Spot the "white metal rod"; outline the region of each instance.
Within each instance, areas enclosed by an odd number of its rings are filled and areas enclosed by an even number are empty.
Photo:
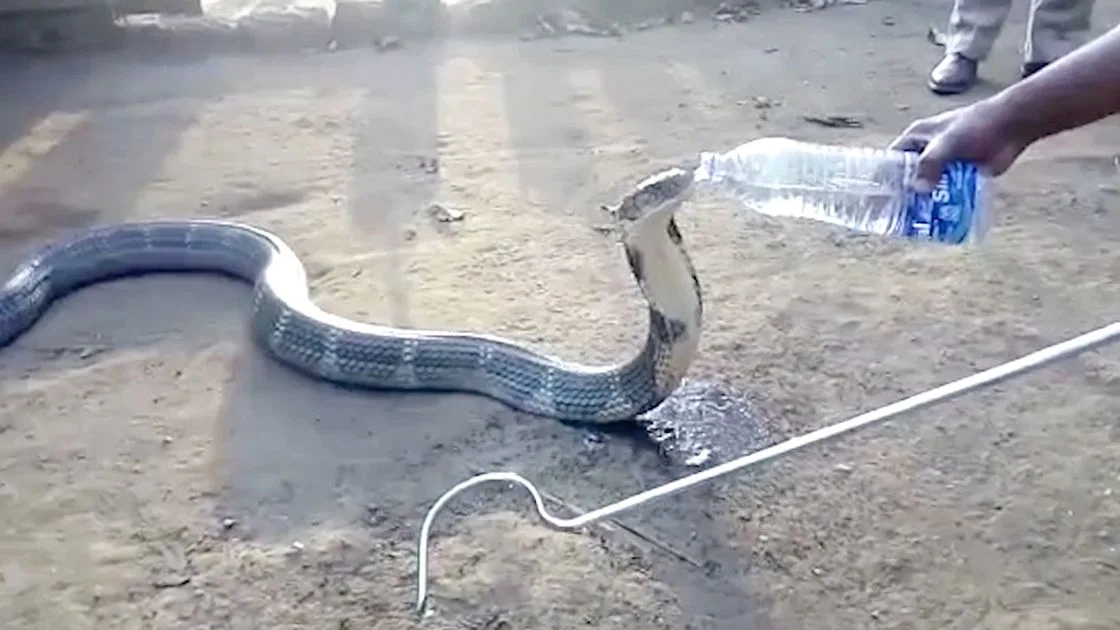
[[[548,513],[540,493],[532,483],[514,472],[495,472],[480,474],[456,485],[437,499],[424,518],[418,539],[417,612],[423,613],[428,593],[428,559],[430,532],[435,517],[449,500],[466,489],[483,483],[501,481],[521,485],[531,494],[538,515],[548,524],[559,529],[574,529],[705,482],[863,427],[882,422],[904,413],[949,400],[979,388],[993,385],[1012,377],[1019,376],[1059,360],[1089,351],[1120,338],[1120,321],[995,367],[924,392],[844,421],[792,438],[780,443],[631,496],[619,501],[572,518],[560,518]]]

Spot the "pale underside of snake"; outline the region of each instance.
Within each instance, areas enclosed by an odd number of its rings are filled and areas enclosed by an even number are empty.
[[[8,346],[34,325],[54,301],[82,287],[102,281],[155,272],[207,272],[233,276],[255,285],[250,327],[254,338],[280,361],[301,372],[337,384],[376,389],[465,392],[487,396],[519,411],[571,422],[600,424],[627,421],[656,407],[678,387],[696,353],[701,329],[702,305],[700,285],[673,216],[692,191],[692,173],[671,168],[643,181],[612,210],[633,276],[649,306],[649,331],[643,348],[630,360],[615,366],[595,367],[561,360],[498,337],[452,332],[403,329],[356,322],[323,311],[311,301],[305,270],[294,251],[276,235],[248,225],[214,220],[152,221],[99,226],[43,248],[20,265],[0,289],[0,348]]]

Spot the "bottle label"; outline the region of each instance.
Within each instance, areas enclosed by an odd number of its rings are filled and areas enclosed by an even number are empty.
[[[978,194],[981,187],[983,176],[975,165],[964,162],[952,162],[946,166],[936,187],[930,192],[924,193],[912,192],[908,203],[904,235],[911,238],[933,241],[950,244],[963,244],[968,238],[974,222],[975,213],[984,211],[977,206],[981,201]]]

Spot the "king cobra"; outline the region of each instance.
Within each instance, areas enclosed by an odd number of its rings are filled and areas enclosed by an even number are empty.
[[[176,220],[124,223],[90,228],[66,240],[50,244],[17,267],[0,291],[0,349],[9,345],[34,325],[55,300],[89,284],[133,275],[160,272],[207,272],[228,275],[255,285],[250,327],[253,338],[281,362],[305,374],[338,384],[375,389],[467,392],[489,397],[519,411],[569,422],[600,424],[627,421],[656,407],[678,387],[697,351],[702,315],[701,288],[673,216],[692,191],[693,174],[675,167],[645,179],[616,206],[610,207],[631,271],[649,307],[649,330],[643,349],[629,361],[615,366],[598,367],[566,362],[498,337],[452,332],[402,329],[355,322],[323,311],[312,302],[304,268],[294,251],[276,235],[250,225],[214,220]]]

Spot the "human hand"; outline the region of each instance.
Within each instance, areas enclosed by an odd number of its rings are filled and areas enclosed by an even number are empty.
[[[936,186],[946,163],[958,160],[967,161],[977,165],[985,173],[993,176],[1002,174],[1030,144],[1030,139],[1017,131],[1015,125],[1009,123],[997,105],[983,101],[913,122],[889,145],[892,150],[920,152],[915,186],[921,190],[930,190]]]

